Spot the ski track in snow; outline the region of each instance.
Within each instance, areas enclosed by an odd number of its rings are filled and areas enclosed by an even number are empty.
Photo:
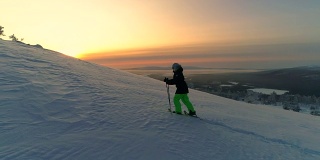
[[[0,134],[0,159],[8,160],[17,159],[60,159],[95,159],[99,160],[112,159],[169,159],[192,159],[196,160],[223,159],[320,159],[320,148],[319,144],[320,122],[319,117],[285,111],[264,106],[254,105],[238,102],[193,90],[190,93],[190,99],[194,104],[198,114],[204,120],[167,113],[168,102],[165,84],[156,80],[93,64],[66,56],[56,52],[17,43],[0,40]],[[173,96],[175,89],[172,85],[170,91]]]

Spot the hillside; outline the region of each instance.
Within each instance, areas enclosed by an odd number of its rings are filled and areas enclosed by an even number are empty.
[[[128,160],[137,159],[141,160],[158,159],[172,160],[177,159],[199,160],[226,159],[253,159],[320,159],[320,147],[319,143],[320,123],[319,117],[311,116],[269,107],[248,104],[227,99],[194,90],[190,91],[190,99],[194,104],[198,114],[203,120],[190,117],[171,114],[167,112],[168,102],[165,84],[160,81],[114,69],[101,66],[72,58],[56,52],[18,43],[0,40],[0,151],[0,157],[4,160],[26,159],[41,160],[59,159],[76,160],[86,159],[104,160],[109,159]],[[175,87],[171,86],[170,91],[173,96]]]

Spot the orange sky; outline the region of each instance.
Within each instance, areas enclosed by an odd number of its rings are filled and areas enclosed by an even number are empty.
[[[320,1],[279,0],[264,0],[260,1],[242,0],[138,0],[66,0],[62,1],[40,0],[30,0],[26,1],[16,0],[2,0],[0,8],[0,15],[5,18],[0,18],[0,25],[4,27],[4,31],[7,36],[14,34],[19,38],[24,38],[25,43],[36,44],[41,44],[43,47],[61,52],[65,54],[112,67],[127,68],[148,65],[168,65],[174,62],[182,62],[186,65],[194,65],[231,67],[238,63],[240,67],[245,67],[243,60],[248,59],[247,63],[264,61],[266,64],[273,60],[280,61],[281,57],[288,57],[287,53],[282,55],[287,45],[294,49],[293,57],[300,58],[302,64],[314,63],[308,59],[319,60],[319,57],[314,57],[314,52],[319,53],[320,49],[316,47],[320,40],[320,23],[319,19],[320,11]],[[263,45],[265,50],[257,49],[258,45]],[[261,56],[262,53],[272,55],[274,57]],[[313,46],[313,51],[307,50],[309,46]],[[295,56],[303,53],[305,57]],[[282,60],[278,65],[285,64]],[[250,50],[256,50],[254,55]],[[288,64],[293,60],[287,59]],[[297,44],[295,48],[291,44]]]
[[[300,66],[301,65],[307,65],[318,64],[320,59],[319,54],[320,49],[319,44],[297,44],[264,44],[222,45],[211,45],[205,44],[199,45],[185,45],[169,47],[149,48],[130,50],[124,50],[115,52],[105,53],[104,52],[92,54],[82,55],[81,59],[85,59],[92,62],[115,68],[130,68],[150,66],[171,66],[172,63],[178,62],[184,65],[204,67],[227,68],[273,68],[272,66],[286,67],[287,63]]]

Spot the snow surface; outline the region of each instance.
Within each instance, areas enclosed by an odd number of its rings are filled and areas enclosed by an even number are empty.
[[[56,52],[14,42],[0,40],[0,160],[29,160],[46,160],[50,159],[85,160],[91,159],[98,160],[131,160],[135,159],[144,160],[151,160],[164,159],[168,160],[181,159],[191,160],[234,159],[254,160],[259,159],[320,159],[320,118],[312,116],[259,105],[254,105],[231,100],[194,90],[190,90],[189,96],[202,120],[186,116],[177,115],[167,112],[168,102],[165,84],[160,81],[114,69],[101,66],[72,58]],[[173,97],[175,88],[171,86],[170,90]]]

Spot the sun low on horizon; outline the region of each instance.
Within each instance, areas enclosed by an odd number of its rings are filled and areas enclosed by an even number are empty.
[[[67,0],[63,1],[33,0],[24,1],[16,0],[5,0],[1,2],[0,13],[6,19],[0,19],[0,26],[4,27],[5,40],[13,34],[19,38],[23,38],[25,43],[34,44],[39,44],[46,48],[60,52],[70,56],[95,62],[104,65],[118,68],[122,68],[141,65],[166,64],[176,61],[184,62],[191,65],[205,65],[210,66],[212,62],[219,65],[237,62],[238,65],[244,65],[243,59],[250,54],[250,59],[258,63],[267,62],[275,57],[262,56],[257,53],[250,52],[260,45],[276,45],[277,50],[270,48],[264,49],[273,53],[282,51],[285,46],[279,48],[279,45],[306,44],[307,46],[300,47],[301,54],[311,55],[304,61],[320,59],[315,55],[320,49],[316,48],[315,53],[307,53],[302,50],[309,46],[316,46],[320,41],[320,23],[318,19],[320,2],[316,1],[303,2],[296,0],[288,0],[280,1],[272,0],[252,1],[248,0],[242,1],[232,0],[228,1],[212,0],[141,0],[137,1],[127,0],[116,1],[110,0]]]

